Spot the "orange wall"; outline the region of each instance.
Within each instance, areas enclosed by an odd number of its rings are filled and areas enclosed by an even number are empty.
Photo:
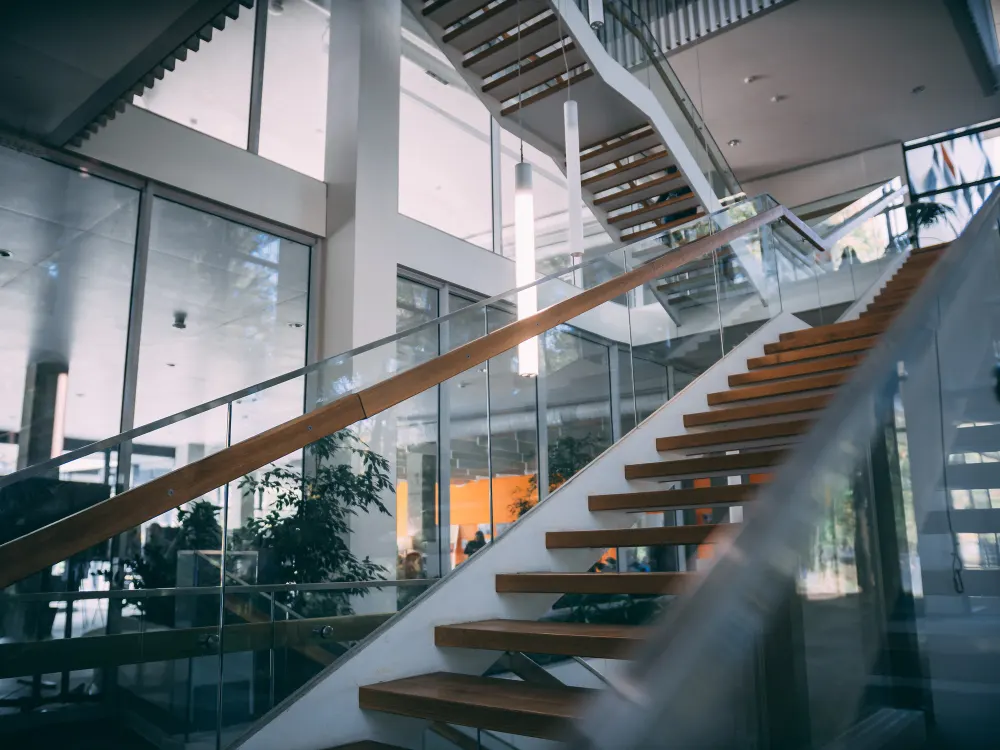
[[[450,525],[455,526],[472,526],[489,523],[490,517],[489,480],[484,478],[459,484],[452,484],[450,490]],[[527,494],[530,475],[497,477],[493,479],[494,524],[508,523],[515,520],[508,507],[516,497],[521,497]],[[396,492],[396,508],[397,538],[402,539],[408,538],[412,535],[408,525],[408,482],[403,480],[397,483]]]

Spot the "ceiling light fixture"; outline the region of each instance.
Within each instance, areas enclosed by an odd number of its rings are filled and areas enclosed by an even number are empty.
[[[741,141],[740,139],[733,139],[728,141],[728,145],[735,148],[736,147],[740,146],[742,142]]]
[[[184,311],[175,311],[173,314],[173,322],[172,327],[183,330],[187,328],[186,323],[187,313]]]
[[[918,95],[926,91],[926,85],[918,85],[911,90],[912,95]]]
[[[515,166],[514,220],[515,228],[515,282],[517,287],[529,287],[517,292],[517,319],[521,320],[537,313],[537,288],[533,285],[536,279],[535,238],[532,169],[531,164],[524,161],[522,108],[524,98],[522,93],[517,110],[520,141],[520,160]],[[539,371],[538,337],[533,337],[518,344],[518,373],[524,377],[536,377]],[[521,53],[521,0],[517,0],[518,25],[517,40],[518,71],[517,76],[518,90],[524,92],[519,85],[523,60]]]
[[[287,327],[294,328],[302,328],[304,324],[300,322],[290,322]]]
[[[786,95],[779,94],[772,96],[770,101],[773,103],[779,103],[784,101],[788,98]]]
[[[751,84],[758,80],[759,80],[759,76],[753,75],[751,75],[744,78],[744,83],[747,84]]]
[[[0,258],[8,258],[12,257],[13,253],[9,250],[5,249],[0,249]]]

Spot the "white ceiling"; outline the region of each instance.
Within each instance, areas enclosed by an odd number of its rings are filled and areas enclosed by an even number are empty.
[[[1000,116],[1000,96],[985,97],[943,0],[798,0],[682,50],[669,59],[740,180],[748,180],[893,142],[905,141]],[[725,144],[733,138],[743,142],[733,149]],[[758,79],[749,85],[743,82],[749,75]],[[918,95],[911,93],[918,85],[926,88]],[[770,100],[776,94],[785,98],[776,104]]]
[[[12,255],[0,259],[0,363],[0,430],[20,430],[27,365],[38,360],[68,363],[66,437],[93,440],[117,434],[119,425],[138,201],[137,191],[8,150],[0,150],[0,246]],[[135,423],[142,424],[296,368],[304,364],[305,332],[306,311],[308,250],[303,246],[170,202],[158,200],[154,206],[139,362],[140,378]],[[301,412],[302,384],[298,381],[277,392],[263,394],[236,409],[236,420],[259,431]],[[160,444],[224,443],[226,425],[215,413],[143,440]],[[186,329],[173,328],[175,311],[186,312]]]

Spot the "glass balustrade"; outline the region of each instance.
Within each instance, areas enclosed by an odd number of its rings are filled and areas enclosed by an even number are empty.
[[[765,195],[539,279],[531,287],[543,311],[597,289],[601,284],[661,263],[666,269],[542,332],[396,404],[265,464],[249,463],[227,485],[202,487],[179,507],[161,496],[160,514],[150,519],[144,509],[120,532],[18,581],[0,593],[5,625],[0,662],[34,647],[45,669],[14,658],[7,670],[16,706],[69,706],[79,693],[97,702],[127,692],[174,736],[218,737],[223,745],[447,574],[490,543],[596,456],[664,404],[795,299],[806,311],[822,306],[812,266],[792,267],[777,245],[777,222],[742,231],[738,225],[778,206]],[[5,543],[280,426],[298,415],[288,412],[289,394],[302,399],[307,414],[482,339],[516,321],[523,288],[477,303],[451,299],[448,314],[421,322],[389,337],[0,479],[0,507],[17,521],[5,526]],[[670,256],[724,230],[730,240],[680,266]],[[605,557],[608,566],[654,565],[641,550],[612,550]],[[627,600],[614,605],[645,619],[659,611],[658,603]],[[141,644],[147,636],[189,645],[147,651],[160,657],[153,668]],[[136,636],[142,658],[103,639]],[[591,602],[571,602],[557,617],[583,611]],[[158,451],[161,444],[187,446],[184,451]]]
[[[1000,465],[997,286],[1000,282],[1000,199],[995,194],[952,246],[810,432],[757,497],[740,533],[687,598],[671,608],[622,676],[629,698],[606,690],[579,727],[573,748],[728,747],[992,748],[996,745],[1000,598],[1000,555],[997,544]]]

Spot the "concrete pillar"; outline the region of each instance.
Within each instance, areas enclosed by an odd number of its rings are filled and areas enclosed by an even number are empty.
[[[68,366],[64,361],[51,362],[37,362],[28,366],[26,373],[21,423],[18,440],[18,453],[17,466],[18,470],[34,465],[61,454],[63,450],[68,373]],[[58,469],[51,475],[58,479]]]
[[[328,187],[326,240],[324,250],[319,355],[324,358],[395,333],[397,259],[404,250],[397,236],[401,13],[399,0],[342,0],[331,5],[325,177]],[[386,568],[388,578],[396,578],[396,498],[388,494],[382,500],[393,514],[392,518],[373,511],[352,520],[351,548],[359,558],[369,557]],[[324,373],[326,383],[344,375],[361,388],[384,377],[395,357],[389,346],[360,356],[344,367],[344,373]],[[367,421],[360,427],[361,437],[390,463],[389,472],[396,476],[396,424],[392,409]],[[383,588],[353,603],[358,613],[395,611],[396,590]]]

